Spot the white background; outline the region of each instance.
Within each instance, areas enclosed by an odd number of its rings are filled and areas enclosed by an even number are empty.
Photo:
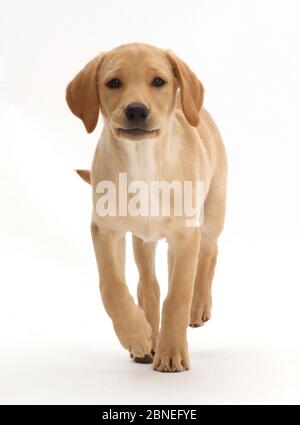
[[[0,403],[300,403],[300,354],[299,331],[300,320],[299,231],[300,204],[299,199],[300,112],[299,1],[252,0],[120,1],[28,1],[5,0],[0,4],[0,171],[1,175],[0,224],[1,239],[0,326]],[[81,122],[70,113],[64,100],[66,84],[84,64],[99,52],[130,41],[141,41],[172,49],[187,62],[203,82],[206,90],[205,105],[214,117],[222,133],[229,157],[229,191],[226,227],[220,242],[220,253],[214,284],[213,319],[202,328],[188,330],[192,370],[181,374],[162,374],[152,371],[151,366],[134,364],[118,342],[100,301],[97,271],[89,230],[91,210],[91,190],[73,172],[73,168],[89,168],[101,126],[92,135],[87,135]],[[160,242],[157,260],[157,272],[164,296],[167,287],[166,242]],[[128,284],[134,294],[137,281],[137,272],[130,252],[127,265]]]

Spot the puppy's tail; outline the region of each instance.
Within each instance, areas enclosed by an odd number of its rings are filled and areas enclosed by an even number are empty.
[[[90,184],[91,183],[90,176],[90,171],[88,170],[75,170],[80,177],[86,182]]]

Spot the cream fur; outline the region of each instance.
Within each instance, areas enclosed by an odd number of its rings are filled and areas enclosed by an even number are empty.
[[[223,228],[225,209],[227,168],[225,150],[216,125],[203,106],[203,86],[187,65],[172,53],[147,45],[135,44],[122,46],[96,58],[87,65],[68,86],[67,99],[71,110],[82,119],[88,131],[92,131],[97,123],[96,111],[100,108],[104,117],[105,125],[94,158],[90,177],[85,170],[78,170],[79,175],[92,184],[94,210],[91,229],[99,272],[101,293],[105,308],[112,320],[115,331],[122,345],[131,352],[136,361],[152,361],[156,370],[169,372],[186,370],[190,367],[186,334],[188,324],[194,327],[203,325],[211,316],[211,287],[217,255],[217,240]],[[201,228],[187,228],[183,225],[184,217],[99,217],[94,208],[97,201],[96,186],[100,180],[111,180],[118,185],[117,175],[126,170],[130,180],[144,180],[147,184],[151,180],[203,180],[205,188],[204,222]],[[139,140],[123,137],[115,129],[123,124],[123,110],[126,104],[137,101],[146,104],[151,110],[149,127],[160,129],[154,137]],[[159,309],[159,288],[154,268],[156,240],[166,238],[168,243],[169,291],[163,306],[161,324]],[[135,260],[140,274],[138,289],[138,307],[128,291],[125,279],[125,234],[132,231]],[[125,86],[117,92],[109,91],[105,85],[106,78],[119,72]],[[164,89],[154,89],[147,83],[159,71],[168,81]],[[87,95],[93,104],[88,104]],[[180,99],[178,92],[180,86]]]

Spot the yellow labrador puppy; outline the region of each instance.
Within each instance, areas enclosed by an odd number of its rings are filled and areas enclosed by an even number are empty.
[[[68,85],[66,98],[71,111],[82,120],[88,133],[95,129],[100,111],[104,119],[104,127],[94,157],[91,173],[83,170],[79,172],[84,180],[90,181],[93,189],[93,210],[91,230],[99,272],[100,290],[105,308],[112,321],[116,333],[123,347],[129,351],[136,362],[153,362],[155,370],[165,372],[183,371],[190,368],[187,340],[187,326],[199,327],[211,317],[211,287],[217,256],[217,240],[223,228],[225,209],[227,167],[225,150],[216,125],[206,110],[202,107],[204,91],[200,81],[184,62],[172,53],[149,45],[134,43],[118,47],[106,53],[102,53],[88,63]],[[142,199],[140,191],[129,190],[127,202],[135,201],[133,213],[129,214],[121,200],[121,177],[126,179],[127,185],[147,189],[154,182],[203,182],[204,219],[201,225],[187,225],[192,216],[185,211],[180,215],[175,210],[179,205],[173,189],[169,191],[169,199],[172,204],[167,215],[160,209],[158,214],[139,212],[140,204],[147,205],[149,193]],[[160,291],[155,272],[155,255],[156,241],[165,237],[168,243],[169,290],[163,305],[160,327]],[[125,234],[132,231],[135,260],[139,271],[138,306],[134,302],[125,283]],[[160,205],[162,198],[159,191],[156,200]],[[103,207],[105,203],[110,206],[103,215]],[[108,182],[113,183],[115,190],[109,190]],[[194,200],[196,195],[194,186],[191,194]]]

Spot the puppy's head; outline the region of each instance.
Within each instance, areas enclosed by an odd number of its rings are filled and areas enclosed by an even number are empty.
[[[99,55],[85,66],[68,85],[66,98],[71,111],[82,120],[88,132],[92,132],[96,127],[100,109],[106,123],[117,138],[123,139],[138,140],[157,137],[164,131],[175,108],[176,92],[180,88],[181,105],[187,121],[194,126],[199,125],[199,114],[203,100],[203,86],[187,65],[172,53],[152,46],[141,44],[128,44]]]

